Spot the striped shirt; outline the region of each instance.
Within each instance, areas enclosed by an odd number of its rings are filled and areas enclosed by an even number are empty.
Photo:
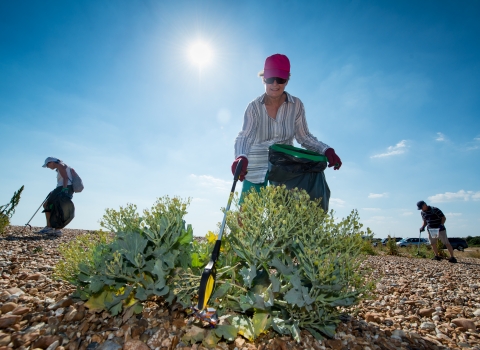
[[[269,146],[276,144],[284,144],[293,145],[293,138],[303,147],[309,150],[324,154],[329,146],[320,141],[309,132],[305,116],[304,106],[300,99],[285,92],[287,97],[285,102],[279,108],[275,119],[268,116],[265,104],[265,93],[248,104],[245,113],[243,126],[235,141],[235,157],[244,156],[248,158],[248,172],[246,176],[247,180],[253,183],[263,183],[268,169],[268,154]]]
[[[423,220],[427,222],[429,228],[440,228],[441,224],[441,218],[445,216],[444,215],[443,212],[439,209],[435,207],[428,206],[427,211],[422,211],[421,214]]]

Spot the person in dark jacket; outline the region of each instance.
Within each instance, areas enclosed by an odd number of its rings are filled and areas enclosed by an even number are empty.
[[[426,226],[427,230],[431,228],[435,229],[439,229],[438,237],[432,237],[429,231],[428,234],[429,240],[435,255],[434,260],[442,260],[439,256],[437,244],[439,238],[447,248],[450,255],[449,262],[456,263],[457,261],[453,253],[453,249],[451,245],[448,240],[446,229],[444,225],[446,218],[442,211],[437,208],[432,206],[428,206],[424,201],[418,201],[417,204],[417,209],[421,211],[421,215],[423,222],[423,224],[420,229],[421,232],[425,231]]]

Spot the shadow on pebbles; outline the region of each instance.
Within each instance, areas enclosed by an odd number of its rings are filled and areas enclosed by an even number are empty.
[[[69,283],[53,279],[53,269],[59,258],[57,246],[89,231],[70,229],[64,229],[61,238],[32,233],[40,228],[22,231],[23,227],[9,226],[5,235],[0,236],[0,349],[66,349],[111,350],[124,349],[135,350],[206,349],[201,343],[190,345],[181,340],[206,331],[189,322],[187,317],[179,305],[168,306],[157,300],[146,301],[144,311],[141,315],[133,315],[129,312],[113,317],[106,313],[90,313],[84,306],[82,301],[74,300],[68,296],[76,289]],[[288,337],[282,337],[272,332],[252,343],[239,336],[231,343],[219,342],[216,349],[260,350],[275,349],[283,350],[296,349],[351,349],[355,350],[394,349],[480,349],[480,278],[480,260],[465,258],[454,264],[442,261],[385,256],[371,256],[363,264],[372,270],[372,276],[377,282],[372,299],[363,301],[355,307],[347,310],[338,327],[334,338],[317,342],[307,331],[301,333],[301,343],[297,343]]]

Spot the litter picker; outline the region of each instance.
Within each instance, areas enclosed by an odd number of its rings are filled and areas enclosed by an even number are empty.
[[[420,228],[419,233],[418,247],[417,256],[420,256],[421,255],[420,252],[421,236],[421,233],[422,231]]]
[[[230,193],[227,205],[225,209],[223,219],[218,237],[212,252],[211,259],[204,269],[201,277],[198,295],[198,305],[193,307],[194,316],[214,326],[218,323],[218,319],[214,308],[208,308],[207,304],[213,291],[215,286],[216,270],[216,264],[220,251],[222,241],[222,237],[225,228],[227,215],[234,195],[236,184],[239,178],[240,173],[242,169],[242,164],[243,160],[240,160],[237,164],[234,176],[234,181]]]
[[[40,205],[33,215],[32,216],[28,222],[27,222],[22,230],[22,234],[27,226],[31,229],[31,225],[29,224],[34,217],[40,209],[48,199],[52,192],[50,192],[45,199]]]

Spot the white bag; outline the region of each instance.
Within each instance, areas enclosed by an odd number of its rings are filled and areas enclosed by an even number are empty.
[[[82,180],[73,168],[69,168],[71,169],[72,177],[72,181],[71,179],[73,190],[76,193],[82,192],[84,188],[83,182]]]

